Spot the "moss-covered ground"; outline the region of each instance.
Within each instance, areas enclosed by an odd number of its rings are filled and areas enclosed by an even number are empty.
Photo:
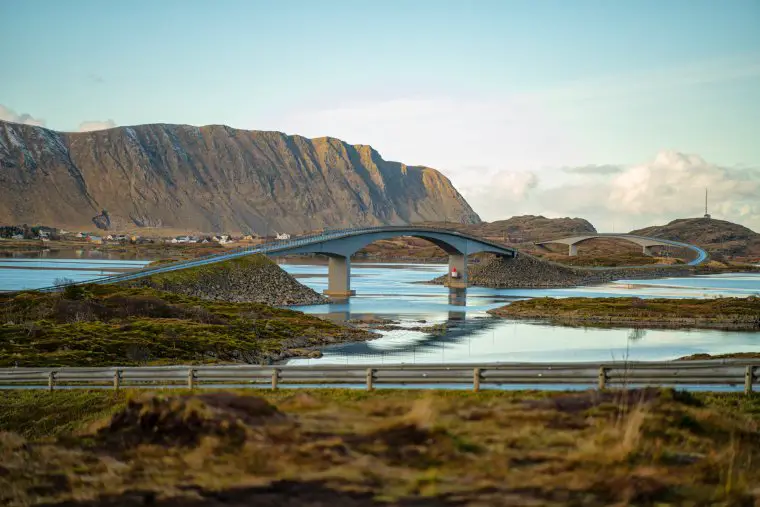
[[[756,505],[760,498],[760,397],[729,394],[688,394],[667,390],[561,393],[386,390],[374,391],[320,390],[198,392],[4,391],[0,421],[0,504],[16,506],[61,503],[72,506],[120,505],[198,506],[235,505],[376,506],[486,505],[490,506],[713,505]]]
[[[760,330],[760,297],[752,296],[745,298],[684,299],[600,298],[538,298],[518,301],[488,312],[494,315],[507,318],[521,318],[547,320],[557,324],[584,325],[631,325],[675,327],[694,327]]]
[[[264,363],[292,355],[294,351],[342,341],[366,339],[371,336],[368,332],[340,326],[301,312],[254,303],[233,303],[203,300],[148,288],[128,288],[111,285],[72,286],[62,293],[25,292],[13,295],[0,295],[0,367],[14,366],[91,366],[229,362]]]

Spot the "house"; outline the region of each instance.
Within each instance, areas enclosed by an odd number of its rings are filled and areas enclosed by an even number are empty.
[[[81,232],[77,232],[74,237],[79,239],[84,238],[87,236]]]
[[[105,237],[105,239],[108,241],[113,241],[115,238],[111,235],[110,234]]]
[[[102,237],[98,236],[88,236],[87,239],[90,243],[97,244],[101,244],[104,242],[103,241]]]
[[[40,239],[49,239],[50,234],[48,231],[44,231],[40,230],[38,233]]]
[[[22,240],[24,239],[24,235],[22,234],[15,234],[11,236],[11,239],[18,240]]]
[[[276,239],[279,240],[288,240],[291,238],[290,234],[286,233],[276,233]]]

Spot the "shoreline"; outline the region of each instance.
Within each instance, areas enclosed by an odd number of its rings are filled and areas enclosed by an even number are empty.
[[[644,299],[633,297],[595,298],[538,298],[516,301],[507,305],[487,311],[491,316],[512,320],[529,320],[539,323],[573,327],[656,329],[707,329],[733,331],[760,331],[760,297],[749,296],[745,298],[684,299]]]

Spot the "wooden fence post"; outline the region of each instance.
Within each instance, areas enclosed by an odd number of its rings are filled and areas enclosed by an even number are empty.
[[[121,374],[121,370],[118,369],[114,371],[113,384],[114,390],[119,390],[120,386]]]
[[[371,368],[370,368],[366,370],[366,387],[368,391],[372,391],[374,388],[373,381],[374,383],[374,376],[375,370]]]
[[[56,374],[54,371],[50,371],[48,375],[48,389],[49,391],[53,391],[55,387],[55,378]]]
[[[271,384],[272,390],[276,390],[278,389],[278,385],[280,373],[280,369],[276,368],[274,368],[272,372],[271,380]]]
[[[195,385],[195,370],[191,368],[191,369],[188,370],[187,379],[187,385],[188,389],[194,389]]]
[[[481,368],[474,368],[473,373],[473,391],[475,392],[479,392],[480,388],[481,378]]]
[[[607,377],[607,368],[603,367],[599,367],[598,378],[598,389],[603,391],[606,387]]]
[[[746,366],[745,373],[745,381],[744,390],[745,394],[751,394],[753,390],[754,372],[754,366]]]

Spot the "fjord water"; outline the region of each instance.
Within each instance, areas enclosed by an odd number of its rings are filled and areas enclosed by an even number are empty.
[[[533,362],[566,361],[649,360],[667,360],[698,353],[760,352],[760,333],[744,331],[642,329],[622,328],[609,329],[559,326],[491,318],[485,311],[518,299],[547,296],[558,297],[604,297],[625,296],[681,298],[694,298],[760,295],[760,274],[736,274],[652,280],[621,281],[601,286],[564,289],[492,289],[473,287],[465,291],[451,292],[443,287],[419,283],[446,273],[446,266],[425,264],[367,264],[353,263],[351,284],[358,294],[346,301],[298,309],[337,320],[376,318],[397,320],[407,329],[382,331],[382,337],[372,341],[339,345],[325,348],[320,359],[293,359],[290,364],[413,363],[435,363],[521,361]],[[315,290],[323,291],[327,284],[325,265],[280,264],[284,269]],[[441,335],[418,330],[423,327],[448,322],[450,328]]]
[[[743,331],[638,329],[625,328],[608,329],[555,326],[538,323],[509,321],[489,317],[486,311],[518,299],[547,296],[558,297],[584,296],[589,297],[634,296],[644,297],[696,298],[760,294],[760,274],[735,274],[651,280],[621,281],[601,286],[564,289],[492,289],[473,287],[464,292],[422,283],[445,273],[447,266],[431,264],[356,263],[352,265],[352,287],[358,295],[345,301],[296,309],[338,321],[372,318],[397,320],[401,329],[381,331],[378,340],[327,347],[320,359],[292,359],[291,364],[419,363],[521,361],[602,361],[627,358],[631,360],[666,360],[697,353],[760,352],[760,333]],[[85,280],[142,266],[149,261],[94,258],[64,259],[15,259],[0,259],[0,291],[36,288],[52,285],[57,278]],[[327,287],[327,266],[323,264],[283,263],[281,267],[305,284],[320,292]],[[450,329],[440,334],[418,329],[447,322]]]

